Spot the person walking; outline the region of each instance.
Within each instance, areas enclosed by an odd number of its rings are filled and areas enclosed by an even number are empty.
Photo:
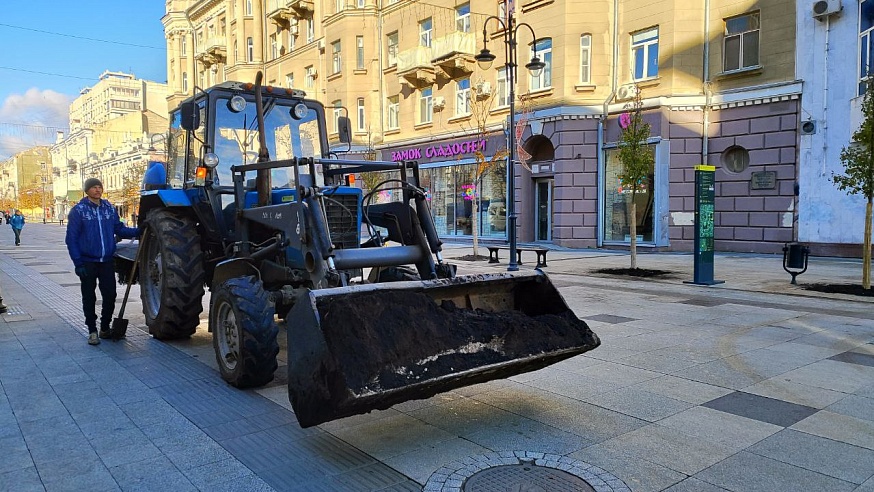
[[[98,345],[101,338],[109,338],[112,319],[116,297],[116,287],[113,257],[116,250],[116,236],[132,239],[139,236],[138,229],[124,226],[110,201],[102,199],[103,191],[102,182],[96,178],[89,178],[84,183],[83,189],[86,196],[79,201],[70,211],[67,219],[68,223],[65,240],[69,254],[74,264],[76,275],[80,278],[83,309],[89,334],[88,343],[92,345]],[[96,297],[95,289],[99,286],[102,299],[99,335],[97,330]]]
[[[25,219],[20,210],[16,209],[11,219],[9,219],[9,223],[15,235],[15,245],[18,246],[20,245],[20,240],[21,232],[25,223]]]

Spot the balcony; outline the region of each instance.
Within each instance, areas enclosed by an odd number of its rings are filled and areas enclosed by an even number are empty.
[[[281,27],[287,27],[290,21],[294,18],[302,18],[313,12],[314,8],[314,4],[313,0],[268,0],[266,10],[268,19]]]
[[[435,80],[435,68],[431,61],[433,57],[431,47],[417,46],[417,47],[399,52],[397,58],[397,73],[400,78],[402,83],[406,83],[414,87],[420,87],[433,84]]]
[[[227,49],[225,37],[211,37],[206,39],[202,46],[198,47],[198,51],[195,56],[195,59],[201,62],[204,66],[208,67],[225,61],[227,57]]]
[[[475,59],[476,39],[474,33],[454,32],[448,35],[435,39],[433,43],[431,63],[439,68],[437,75],[449,79],[453,79],[470,74],[475,68]]]

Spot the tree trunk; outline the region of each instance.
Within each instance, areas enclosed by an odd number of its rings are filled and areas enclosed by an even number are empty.
[[[634,200],[634,194],[632,194],[631,210],[630,233],[631,234],[630,241],[631,269],[637,269],[636,241],[636,204]]]
[[[869,196],[866,207],[866,213],[864,233],[863,250],[863,266],[862,283],[864,289],[870,289],[871,285],[872,235],[872,197]]]
[[[473,243],[473,252],[474,260],[478,259],[478,223],[477,221],[478,215],[477,211],[479,207],[479,198],[475,194],[473,201],[471,220]]]

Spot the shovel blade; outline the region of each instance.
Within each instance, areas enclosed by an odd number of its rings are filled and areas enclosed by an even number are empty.
[[[110,331],[110,336],[113,341],[117,341],[121,339],[125,338],[128,326],[129,320],[122,318],[115,318],[112,323]]]

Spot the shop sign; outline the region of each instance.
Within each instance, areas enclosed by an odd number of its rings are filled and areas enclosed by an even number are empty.
[[[449,158],[463,155],[472,154],[478,151],[485,152],[487,139],[457,142],[450,144],[439,144],[426,147],[411,148],[391,152],[391,160],[396,162],[398,161],[413,160],[425,158],[429,159],[438,157]]]

